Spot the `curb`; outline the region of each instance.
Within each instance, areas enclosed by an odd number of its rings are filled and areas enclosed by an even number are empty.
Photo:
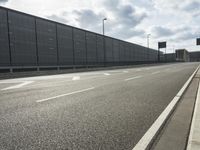
[[[195,132],[195,126],[197,125],[196,120],[197,112],[199,108],[200,110],[200,84],[199,82],[198,89],[196,99],[194,109],[192,120],[190,129],[189,134],[188,143],[187,141],[187,146],[186,150],[195,150],[200,149],[200,144],[199,146],[200,135],[198,134],[199,136],[199,137],[193,136],[195,135],[193,134],[198,132]]]
[[[135,146],[132,150],[146,150],[150,149],[159,132],[160,132],[162,128],[176,107],[177,104],[180,100],[182,96],[191,82],[193,78],[199,69],[200,67],[199,65],[190,77],[179,91],[175,97],[173,99],[168,105],[165,109],[155,121],[143,136]]]

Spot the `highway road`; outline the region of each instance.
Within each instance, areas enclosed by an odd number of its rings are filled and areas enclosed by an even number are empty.
[[[197,67],[199,63],[178,63],[174,64],[170,64],[123,69],[97,71],[80,73],[74,73],[57,75],[0,80],[0,149],[5,150],[21,149],[25,150],[32,149],[52,149],[85,150],[132,150],[137,143],[170,102]]]

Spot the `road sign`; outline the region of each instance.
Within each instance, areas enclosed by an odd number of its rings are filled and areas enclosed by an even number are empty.
[[[196,45],[200,45],[200,38],[197,38],[196,43]]]
[[[166,42],[158,42],[158,46],[159,50],[161,48],[166,48]]]

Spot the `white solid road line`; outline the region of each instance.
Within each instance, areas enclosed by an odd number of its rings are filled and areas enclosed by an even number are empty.
[[[125,79],[125,81],[134,80],[135,79],[142,78],[142,76],[136,76],[134,77]]]
[[[72,79],[73,81],[80,80],[80,76],[74,76]]]
[[[8,88],[1,89],[2,91],[7,90],[15,89],[20,88],[26,85],[33,83],[35,81],[21,81],[23,82],[19,84],[14,86],[6,87]],[[7,83],[12,83],[10,82],[9,82]]]
[[[185,91],[189,84],[192,80],[199,68],[199,65],[197,68],[184,85],[181,89],[173,99],[168,105],[165,109],[155,121],[152,125],[143,136],[135,146],[132,150],[144,150],[148,149],[156,135],[162,127],[164,124],[166,120],[170,115],[172,111],[173,111],[176,105],[180,99],[182,95]]]
[[[71,95],[84,92],[87,91],[92,90],[96,87],[93,87],[89,88],[81,90],[76,91],[69,93],[59,95],[52,97],[47,98],[35,101],[38,103],[50,100],[62,97]]]
[[[156,72],[151,73],[152,75],[160,73],[160,71],[156,71]]]

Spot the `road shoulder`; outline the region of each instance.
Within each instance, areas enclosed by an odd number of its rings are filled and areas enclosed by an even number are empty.
[[[151,149],[156,150],[182,150],[186,148],[187,147],[187,143],[190,130],[191,120],[192,120],[196,97],[198,89],[200,79],[199,76],[200,71],[198,71],[191,83],[182,97],[175,110],[168,120],[159,134],[153,145]]]

